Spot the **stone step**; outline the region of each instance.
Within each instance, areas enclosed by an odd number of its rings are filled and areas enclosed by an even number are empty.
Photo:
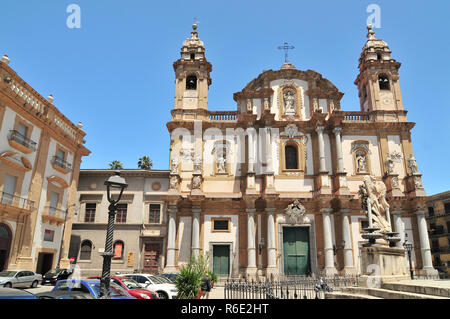
[[[368,295],[376,297],[383,299],[448,299],[445,297],[422,294],[392,290],[380,288],[353,287],[343,288],[342,291],[344,293],[356,294],[361,295]]]
[[[447,298],[450,298],[450,280],[445,281],[434,282],[420,281],[413,281],[390,283],[385,283],[381,285],[385,289],[420,294],[439,296]]]
[[[325,295],[325,299],[383,299],[381,298],[369,295],[361,294],[348,293],[340,292],[332,292],[330,293],[326,293]]]

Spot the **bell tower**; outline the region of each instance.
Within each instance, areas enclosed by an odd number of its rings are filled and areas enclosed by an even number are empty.
[[[403,105],[401,95],[399,80],[398,70],[402,64],[391,58],[391,52],[386,42],[380,39],[376,39],[371,25],[368,26],[367,40],[360,55],[359,62],[359,74],[354,82],[358,87],[360,101],[361,111],[390,110],[403,110]]]
[[[181,49],[181,57],[173,65],[176,77],[175,82],[175,96],[174,111],[172,112],[173,118],[181,116],[184,119],[198,119],[203,117],[206,113],[208,102],[208,92],[209,86],[212,82],[210,76],[212,69],[212,65],[206,60],[204,43],[198,37],[197,24],[193,24],[191,33],[191,37],[185,40]]]

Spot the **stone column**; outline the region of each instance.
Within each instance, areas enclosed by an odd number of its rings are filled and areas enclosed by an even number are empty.
[[[323,221],[323,237],[325,257],[325,270],[324,268],[325,275],[333,275],[337,273],[336,268],[334,265],[334,259],[333,242],[331,228],[331,218],[330,214],[332,210],[331,208],[325,208],[321,209]]]
[[[276,255],[275,232],[275,208],[266,208],[267,220],[267,261],[268,261],[266,274],[269,279],[272,274],[277,275],[278,273]]]
[[[193,208],[192,211],[193,215],[192,220],[192,236],[191,251],[192,255],[194,258],[198,258],[200,251],[200,239],[199,241],[200,233],[200,216],[201,208]]]
[[[249,127],[248,130],[248,172],[250,173],[254,173],[255,152],[254,143],[254,135],[255,131],[253,127]]]
[[[337,273],[336,269],[334,265],[334,254],[332,237],[331,218],[330,214],[332,210],[331,208],[325,208],[321,210],[323,219],[323,226],[324,244],[325,266],[325,270],[324,268],[325,275],[333,275]]]
[[[355,271],[353,260],[352,241],[350,229],[349,214],[350,210],[348,209],[342,209],[341,211],[342,221],[342,225],[343,239],[345,242],[343,250],[344,254],[344,272],[347,273],[354,273]]]
[[[402,211],[394,211],[390,214],[392,214],[393,218],[394,231],[398,233],[401,240],[395,245],[399,248],[403,248],[403,244],[405,241],[405,229],[403,220],[401,219]]]
[[[249,277],[253,277],[257,274],[256,259],[255,234],[254,225],[254,214],[256,210],[255,208],[248,208],[247,211],[247,257],[248,261],[247,270],[247,274]]]
[[[337,172],[339,173],[343,173],[344,171],[343,160],[342,149],[341,134],[342,128],[340,127],[335,127],[333,131],[335,135],[336,152],[337,156]]]
[[[267,162],[266,171],[268,172],[272,172],[272,153],[271,134],[271,129],[272,128],[268,127],[266,129],[266,146]]]
[[[430,248],[429,239],[426,220],[424,211],[416,211],[415,214],[417,217],[418,226],[420,242],[422,260],[423,266],[422,270],[428,275],[432,275],[437,274],[437,270],[434,269],[432,263],[432,258]]]
[[[325,157],[325,149],[324,144],[323,133],[324,127],[322,126],[317,126],[316,129],[316,131],[318,135],[319,156],[320,161],[319,172],[320,173],[326,172]]]
[[[164,273],[169,273],[176,272],[175,258],[176,244],[176,218],[177,210],[176,205],[168,208],[169,216],[168,226],[167,247],[167,251],[166,266],[164,269]]]

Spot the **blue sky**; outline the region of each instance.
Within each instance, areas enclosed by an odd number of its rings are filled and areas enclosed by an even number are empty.
[[[362,0],[336,1],[223,1],[67,0],[2,0],[0,15],[0,55],[8,54],[11,60],[10,66],[44,97],[52,93],[57,107],[75,124],[81,121],[87,134],[87,146],[93,154],[83,159],[82,168],[107,168],[110,161],[118,159],[128,168],[136,168],[139,156],[147,155],[152,158],[155,169],[167,169],[169,165],[169,136],[165,124],[169,121],[174,97],[174,76],[172,63],[178,59],[182,42],[189,36],[194,16],[199,20],[199,37],[205,42],[207,59],[213,64],[212,81],[209,93],[209,110],[236,110],[233,95],[264,70],[279,69],[284,61],[284,55],[277,47],[287,41],[296,47],[290,54],[290,61],[299,69],[317,71],[334,83],[344,95],[341,105],[343,110],[359,110],[359,102],[354,81],[357,75],[358,58],[365,41],[368,4],[378,4],[381,9],[381,28],[375,30],[377,38],[382,38],[389,44],[393,58],[402,63],[400,81],[404,105],[408,112],[408,120],[417,123],[412,132],[413,147],[427,194],[433,194],[450,189],[449,157],[449,104],[450,98],[449,35],[450,28],[447,21],[450,1],[366,1]],[[81,7],[81,29],[70,29],[66,26],[67,8],[72,3]]]

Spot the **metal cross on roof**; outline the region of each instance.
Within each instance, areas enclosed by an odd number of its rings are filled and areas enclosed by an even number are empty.
[[[288,62],[288,50],[296,48],[294,46],[290,45],[286,42],[284,42],[283,46],[279,46],[278,49],[286,51],[285,52],[285,62]]]

